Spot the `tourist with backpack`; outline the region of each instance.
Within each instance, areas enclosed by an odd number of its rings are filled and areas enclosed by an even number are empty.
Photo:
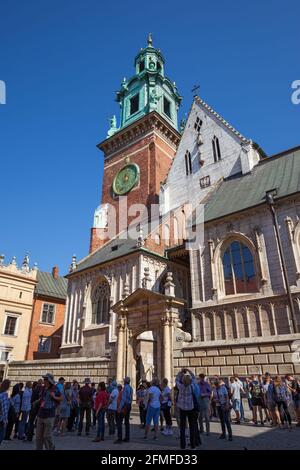
[[[55,446],[53,440],[53,427],[56,414],[56,409],[62,399],[60,391],[58,387],[56,387],[54,378],[52,374],[48,373],[43,376],[44,381],[44,385],[39,402],[39,409],[37,415],[36,438],[36,450],[43,450],[45,445],[46,450],[54,450]]]
[[[194,374],[190,370],[186,369],[182,369],[178,374],[176,378],[176,385],[178,389],[177,407],[178,407],[180,415],[180,446],[182,450],[186,448],[186,437],[185,433],[186,427],[186,419],[188,419],[190,436],[190,444],[192,449],[196,449],[196,439],[200,439],[197,435],[196,426],[196,422],[198,411],[197,407],[198,407],[197,399],[195,396],[192,385],[196,382]]]
[[[251,400],[253,408],[252,413],[253,411],[253,421],[256,426],[258,424],[257,419],[257,413],[259,413],[261,424],[264,427],[263,413],[262,411],[264,403],[263,400],[263,395],[262,386],[258,379],[258,375],[252,375],[250,384],[249,385],[249,391],[251,395]]]

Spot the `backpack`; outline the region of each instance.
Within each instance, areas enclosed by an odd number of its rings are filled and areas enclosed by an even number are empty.
[[[252,397],[253,397],[257,398],[261,396],[261,387],[259,383],[256,384],[252,383],[252,389],[251,393]]]

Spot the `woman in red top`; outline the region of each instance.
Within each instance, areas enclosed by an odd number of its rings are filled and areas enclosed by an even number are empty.
[[[104,382],[100,382],[98,388],[95,400],[95,404],[96,416],[98,419],[98,426],[97,435],[95,439],[94,438],[94,442],[104,441],[105,425],[105,413],[108,405],[109,399],[109,395],[107,391],[106,392],[106,387]]]

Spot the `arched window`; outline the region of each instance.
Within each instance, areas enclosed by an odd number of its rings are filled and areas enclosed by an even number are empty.
[[[191,155],[189,151],[187,150],[185,154],[185,165],[186,175],[192,174],[192,164]]]
[[[213,153],[214,158],[214,162],[219,162],[217,161],[221,160],[221,154],[220,149],[219,140],[215,135],[212,141]]]
[[[94,290],[92,297],[92,319],[91,324],[101,324],[109,322],[110,298],[110,289],[109,284],[105,281],[101,281]]]
[[[241,293],[256,292],[257,288],[253,255],[248,247],[240,241],[233,241],[227,248],[223,256],[222,260],[224,276],[225,294],[229,295]]]
[[[160,245],[160,235],[159,234],[155,234],[155,238],[154,236],[155,240],[155,244],[157,245]]]
[[[174,242],[177,243],[179,239],[179,230],[178,221],[177,217],[174,217],[173,222],[174,239]]]
[[[170,241],[170,229],[168,224],[165,224],[164,227],[164,236],[165,244],[168,245],[169,245]]]

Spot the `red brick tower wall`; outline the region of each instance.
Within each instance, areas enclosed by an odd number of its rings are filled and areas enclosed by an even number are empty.
[[[168,143],[168,139],[153,126],[150,131],[143,133],[147,135],[136,138],[128,145],[128,137],[125,133],[117,137],[122,140],[117,151],[110,157],[106,147],[105,142],[99,146],[104,152],[104,173],[102,191],[102,204],[108,203],[115,207],[117,218],[117,228],[116,233],[126,228],[130,222],[136,218],[139,214],[126,218],[126,225],[122,227],[119,222],[119,198],[113,196],[112,188],[113,180],[118,171],[124,167],[129,159],[131,163],[137,164],[140,169],[140,177],[139,184],[127,194],[127,209],[133,204],[142,204],[148,207],[148,212],[150,215],[150,208],[151,204],[158,204],[160,187],[161,183],[165,180],[174,156],[176,152],[176,146],[173,142]],[[109,239],[103,240],[97,235],[103,230],[92,228],[90,242],[90,253],[102,246]],[[173,136],[177,145],[179,142],[179,134],[174,130],[169,128],[168,133]],[[149,119],[149,114],[137,122],[142,125],[141,121]]]

